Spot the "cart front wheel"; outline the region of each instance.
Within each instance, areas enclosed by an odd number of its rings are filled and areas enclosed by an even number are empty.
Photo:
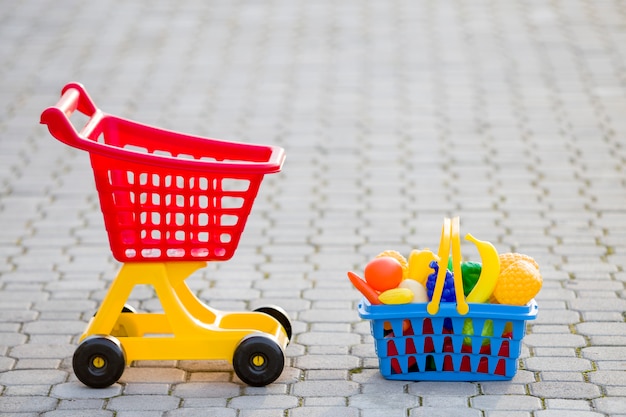
[[[288,339],[291,340],[292,334],[292,327],[290,319],[288,315],[285,310],[278,306],[272,305],[259,307],[253,311],[260,312],[268,315],[272,317],[278,321],[284,329]]]
[[[233,366],[236,374],[243,382],[251,386],[261,387],[269,384],[275,381],[281,374],[283,370],[285,361],[285,356],[283,350],[274,340],[269,337],[261,335],[253,335],[245,338],[240,342],[235,351],[233,358]]]
[[[118,381],[124,371],[126,363],[123,348],[117,339],[111,336],[103,335],[95,335],[87,338],[80,343],[73,356],[73,369],[75,374],[80,381],[86,385],[93,388],[104,388],[109,386]]]

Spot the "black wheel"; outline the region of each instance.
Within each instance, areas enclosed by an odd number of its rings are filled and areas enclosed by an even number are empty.
[[[118,381],[124,371],[126,365],[124,352],[122,347],[118,340],[111,336],[103,336],[95,335],[87,338],[82,341],[77,348],[74,354],[72,363],[74,372],[78,379],[87,386],[94,388],[104,388],[109,386]]]
[[[283,350],[274,340],[267,336],[259,335],[253,335],[245,338],[241,341],[235,350],[233,358],[233,366],[236,374],[243,382],[251,386],[259,387],[267,385],[275,381],[281,374],[283,370],[285,361],[285,356]]]
[[[290,319],[288,315],[285,310],[277,306],[272,305],[270,306],[263,306],[256,309],[253,311],[264,313],[272,317],[278,321],[281,325],[285,331],[288,339],[291,340],[292,334],[292,327]]]

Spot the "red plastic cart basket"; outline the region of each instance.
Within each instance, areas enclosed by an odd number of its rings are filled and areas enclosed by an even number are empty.
[[[113,256],[120,262],[156,261],[227,260],[233,256],[264,175],[280,171],[285,157],[283,150],[278,147],[230,142],[178,133],[145,125],[107,114],[97,108],[81,84],[69,83],[63,90],[60,102],[42,112],[41,123],[46,124],[51,134],[61,142],[89,152],[102,212]],[[79,134],[69,117],[76,110],[90,118]]]

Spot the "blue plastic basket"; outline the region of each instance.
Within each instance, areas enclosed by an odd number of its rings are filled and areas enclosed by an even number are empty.
[[[534,320],[539,309],[533,299],[525,306],[469,303],[469,314],[461,315],[456,311],[456,303],[441,303],[437,315],[430,315],[426,308],[427,304],[373,305],[363,298],[358,307],[359,317],[371,320],[371,330],[382,376],[387,379],[421,381],[483,381],[510,380],[516,374],[527,320]]]

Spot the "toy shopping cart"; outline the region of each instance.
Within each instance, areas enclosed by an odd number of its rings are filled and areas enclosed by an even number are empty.
[[[79,380],[91,387],[105,387],[114,383],[121,377],[126,365],[136,360],[226,360],[231,362],[238,377],[251,386],[264,386],[276,380],[284,368],[286,347],[292,334],[289,317],[280,307],[268,306],[249,312],[222,312],[203,304],[185,284],[185,279],[209,261],[225,261],[233,256],[264,175],[280,171],[284,160],[284,150],[278,147],[229,142],[177,133],[137,123],[107,114],[97,108],[81,84],[73,83],[64,86],[60,102],[42,112],[41,121],[55,138],[66,144],[89,152],[102,212],[113,256],[123,264],[97,312],[90,321],[73,356],[73,369]],[[162,305],[164,313],[139,313],[125,303],[136,285],[152,285]],[[70,116],[77,110],[89,119],[79,134]]]

